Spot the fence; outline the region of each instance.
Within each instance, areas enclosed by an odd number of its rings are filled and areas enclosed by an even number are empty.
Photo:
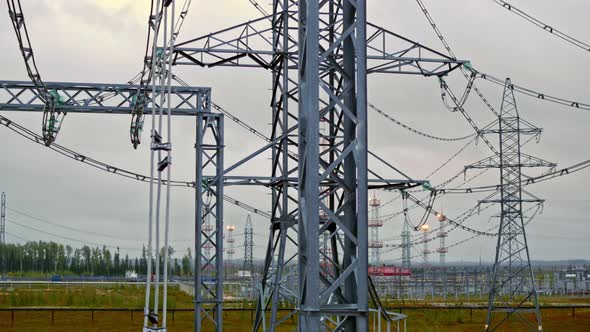
[[[54,321],[56,312],[61,313],[88,313],[88,320],[95,321],[95,313],[127,313],[131,322],[135,319],[143,319],[143,308],[84,308],[42,307],[27,307],[25,308],[0,308],[0,312],[5,314],[10,313],[11,321],[15,321],[15,313],[24,313],[28,312],[35,313],[39,313],[44,312],[48,314],[48,320]],[[470,312],[470,318],[473,318],[473,311],[483,311],[487,310],[487,306],[387,306],[386,310],[390,312],[395,312],[411,316],[411,311],[430,311],[443,310],[448,311],[461,310]],[[567,310],[571,311],[572,319],[575,320],[576,310],[586,309],[590,309],[590,305],[546,305],[540,307],[541,311],[546,310]],[[224,308],[224,312],[229,314],[234,313],[249,313],[252,321],[254,319],[255,309],[251,308]],[[175,313],[186,312],[193,312],[193,308],[175,308],[167,310],[169,317],[173,322],[175,318]],[[290,308],[278,309],[281,311],[293,311]]]

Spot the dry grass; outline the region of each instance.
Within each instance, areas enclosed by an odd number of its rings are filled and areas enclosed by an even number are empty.
[[[49,287],[17,288],[11,291],[0,290],[0,307],[25,307],[29,306],[66,307],[88,307],[99,308],[109,307],[126,308],[143,306],[143,287],[124,286],[112,287]],[[55,311],[52,316],[51,311],[38,312],[32,311],[15,311],[13,320],[10,311],[0,311],[0,331],[45,331],[49,332],[58,331],[138,331],[142,325],[142,315],[140,311],[132,312],[95,312],[93,317],[91,312]],[[472,317],[469,310],[424,310],[412,309],[403,311],[409,315],[407,325],[409,331],[448,332],[482,331],[485,318],[485,310],[474,310]],[[590,331],[590,309],[576,309],[574,318],[570,309],[548,309],[542,311],[545,331]],[[224,315],[224,331],[245,331],[252,329],[253,311],[226,311]],[[193,319],[192,312],[177,312],[168,316],[169,327],[171,331],[193,331]],[[175,289],[170,289],[171,308],[188,308],[192,307],[192,299],[187,295]],[[587,299],[573,299],[561,298],[549,299],[545,298],[546,303],[584,303]],[[525,331],[522,324],[515,320],[502,331]],[[292,318],[281,331],[289,331],[294,327],[295,322]],[[212,330],[212,323],[204,323],[205,331]],[[234,303],[232,307],[240,307],[240,303]]]

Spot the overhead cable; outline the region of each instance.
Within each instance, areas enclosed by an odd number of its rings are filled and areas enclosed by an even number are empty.
[[[139,248],[127,248],[111,244],[107,245],[103,243],[100,243],[88,241],[84,241],[77,238],[69,237],[54,233],[39,229],[26,224],[20,223],[6,218],[6,221],[15,225],[34,231],[47,235],[66,240],[84,244],[89,244],[95,246],[104,246],[109,247],[114,249],[118,248],[129,251],[137,251]]]
[[[457,59],[457,57],[444,37],[442,33],[434,21],[434,20],[426,8],[422,0],[415,0],[424,14],[427,20],[435,32],[435,33],[452,58]],[[497,116],[498,113],[487,99],[474,83],[475,82],[471,81],[471,89],[473,89],[479,97],[489,110]],[[471,76],[469,72],[462,66],[460,70],[464,77],[469,81],[471,80]]]
[[[545,31],[553,35],[554,35],[570,44],[582,49],[590,53],[590,44],[584,42],[565,33],[550,25],[543,22],[529,14],[509,3],[501,0],[490,0],[493,2],[501,6],[511,12],[517,15]]]
[[[102,162],[74,151],[58,144],[52,144],[48,148],[71,159],[75,160],[109,173],[147,183],[150,181],[150,177]],[[4,126],[18,134],[38,144],[44,144],[41,136],[26,128],[1,115],[0,116],[0,125]],[[251,206],[232,197],[224,194],[224,201],[261,216],[270,219],[271,217],[269,213]],[[170,180],[171,186],[180,187],[194,188],[194,182],[186,181],[182,181]],[[163,183],[168,181],[162,180]]]
[[[444,137],[435,136],[416,129],[409,126],[395,119],[388,114],[371,103],[368,103],[369,108],[375,111],[382,116],[390,121],[403,128],[418,135],[435,140],[444,141],[459,141],[467,139],[475,136],[477,134],[471,134],[463,136],[450,138]]]
[[[513,90],[522,94],[544,101],[546,101],[566,106],[573,108],[585,110],[590,110],[590,104],[567,99],[550,95],[543,93],[511,83]],[[478,71],[474,68],[470,68],[470,70],[476,73],[477,77],[488,81],[501,86],[505,86],[505,81],[491,75]]]
[[[7,4],[9,9],[9,15],[17,38],[20,51],[24,61],[28,76],[35,86],[37,93],[37,97],[41,99],[45,105],[43,112],[42,126],[43,140],[45,145],[49,146],[55,141],[56,137],[59,132],[66,113],[63,113],[55,108],[63,102],[57,91],[49,91],[42,79],[36,64],[35,58],[20,0],[7,0]]]

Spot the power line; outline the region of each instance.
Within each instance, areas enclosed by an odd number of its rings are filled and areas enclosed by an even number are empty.
[[[50,221],[45,219],[39,218],[18,210],[6,206],[6,209],[13,212],[31,219],[38,221],[58,227],[72,231],[84,234],[93,235],[108,238],[122,240],[127,241],[131,240],[114,236],[111,234],[106,234],[92,231],[88,230],[84,230],[68,226]]]
[[[545,23],[527,13],[511,4],[507,2],[500,0],[490,0],[493,2],[501,6],[511,12],[517,15],[545,31],[556,36],[561,39],[573,45],[586,51],[590,52],[590,44],[581,41],[557,29],[552,26]]]
[[[471,134],[464,136],[450,138],[435,136],[416,129],[409,126],[395,119],[382,110],[378,108],[374,105],[372,103],[368,103],[368,106],[382,116],[387,119],[399,126],[409,131],[421,136],[435,140],[444,141],[459,141],[467,139],[475,136],[477,134]]]
[[[266,11],[257,1],[253,0],[249,0],[250,3],[261,13],[265,16],[269,16],[269,15]]]
[[[48,146],[55,141],[66,113],[56,110],[56,106],[62,105],[62,100],[56,91],[49,91],[42,79],[36,64],[36,62],[20,0],[7,0],[7,4],[9,9],[9,14],[27,72],[29,78],[33,83],[37,92],[37,97],[42,100],[45,105],[43,112],[42,131],[44,144]]]
[[[8,219],[5,220],[12,224],[34,231],[47,235],[66,240],[84,244],[89,244],[95,246],[104,246],[115,249],[118,248],[125,250],[132,251],[137,251],[137,248],[128,248],[115,245],[108,245],[103,243],[99,243],[90,241],[83,241],[78,239],[65,236],[53,233],[46,231],[27,225]]]
[[[10,235],[12,237],[22,241],[27,242],[31,240],[26,239],[15,234],[10,232],[6,232],[6,234]]]
[[[457,59],[457,57],[444,37],[430,14],[421,0],[415,0],[424,14],[427,20],[433,29],[435,33],[443,45],[451,56],[455,59]],[[489,110],[497,116],[498,114],[497,112],[491,104],[483,94],[473,82],[471,76],[468,72],[465,67],[460,67],[461,72],[467,81],[471,82],[471,89],[473,89],[479,97]]]
[[[550,95],[543,93],[521,86],[512,83],[511,86],[513,90],[520,93],[537,99],[554,103],[573,108],[585,110],[590,110],[590,104],[567,99]],[[504,81],[498,78],[488,74],[478,71],[473,68],[470,68],[471,71],[477,74],[477,78],[480,78],[501,86],[504,86]]]
[[[149,182],[151,177],[137,173],[107,164],[74,151],[55,143],[48,147],[48,148],[71,159],[75,160],[109,173],[136,180],[142,182]],[[43,140],[41,136],[26,128],[1,115],[0,116],[0,124],[20,135],[38,144],[43,144]],[[270,214],[238,200],[230,196],[224,194],[224,200],[231,204],[266,218],[270,219]],[[194,188],[194,182],[186,181],[162,180],[162,183],[170,182],[171,186]]]
[[[447,165],[472,144],[475,140],[476,139],[473,139],[469,141],[455,153],[438,167],[431,172],[426,176],[426,180],[435,174]],[[475,135],[474,133],[472,136]]]

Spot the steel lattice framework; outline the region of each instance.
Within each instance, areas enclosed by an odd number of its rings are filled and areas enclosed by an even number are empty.
[[[163,99],[164,90],[154,89],[140,104],[153,109],[172,109],[172,115],[197,115],[197,127],[196,212],[196,228],[195,329],[200,330],[203,319],[211,318],[217,331],[222,330],[223,272],[223,185],[260,185],[270,187],[272,192],[271,228],[255,327],[273,330],[288,318],[299,313],[299,329],[312,330],[329,329],[366,330],[369,292],[368,268],[367,193],[369,188],[405,189],[424,182],[410,178],[367,149],[367,73],[391,73],[430,76],[444,75],[466,62],[451,58],[415,42],[367,22],[365,1],[338,1],[316,2],[275,0],[272,13],[256,20],[170,47],[176,65],[257,67],[272,71],[272,131],[268,144],[227,169],[223,168],[223,116],[210,112],[210,90],[206,88],[170,87]],[[141,86],[85,83],[44,83],[48,90],[60,101],[55,110],[64,114],[68,112],[113,114],[137,114],[138,92],[148,91]],[[0,110],[46,112],[46,101],[34,83],[5,81],[0,88]],[[227,176],[230,172],[270,148],[273,164],[271,176]],[[320,274],[319,235],[329,239],[331,248],[323,258],[332,266],[330,274]],[[369,155],[386,165],[396,176],[385,178],[367,169]],[[296,309],[278,317],[279,300],[292,300]],[[205,280],[199,273],[208,265],[215,265],[216,276]],[[209,216],[214,220],[215,230],[203,234],[202,224]],[[210,242],[213,253],[205,260],[197,254]],[[329,126],[327,134],[319,131],[320,120]],[[297,259],[299,268],[295,274],[288,275]],[[161,75],[169,79],[171,74],[160,70]],[[284,281],[295,276],[299,283]],[[321,150],[319,142],[327,142]],[[265,316],[270,306],[270,318]]]
[[[134,96],[141,87],[137,85],[101,83],[85,83],[45,82],[46,86],[60,96],[62,103],[58,108],[61,113],[131,114],[134,109]],[[45,103],[36,90],[34,83],[27,81],[0,81],[0,110],[31,112],[44,112]],[[195,116],[197,112],[211,112],[210,98],[211,89],[204,87],[194,87],[172,86],[170,94],[171,109],[173,115]],[[153,103],[157,109],[166,105],[160,105],[161,95],[168,92],[157,89],[153,92],[149,90],[147,96],[146,108],[151,108]]]
[[[6,243],[5,234],[6,218],[5,220],[6,214],[5,216],[6,208],[6,196],[4,192],[2,192],[0,198],[0,248],[4,248],[4,247]],[[0,273],[6,273],[6,263],[4,257],[0,258]]]
[[[253,258],[253,245],[254,247],[253,238],[253,229],[252,224],[251,217],[248,213],[247,217],[244,232],[244,256],[243,269],[250,272],[253,276],[254,271]]]
[[[0,198],[0,246],[5,244],[5,220],[6,214],[5,216],[6,200],[6,196],[4,192],[2,192]]]
[[[404,220],[402,228],[401,237],[402,241],[401,248],[402,249],[401,264],[402,268],[407,268],[407,269],[411,268],[410,252],[411,248],[411,240],[410,236],[411,232],[411,228],[407,214],[404,214]]]
[[[267,148],[272,150],[272,212],[271,229],[254,329],[274,330],[281,323],[299,312],[299,329],[366,329],[367,297],[367,250],[368,245],[367,222],[367,190],[369,186],[406,188],[420,182],[411,179],[387,180],[367,169],[368,152],[366,138],[367,122],[366,75],[370,73],[395,73],[428,76],[443,75],[465,63],[451,58],[387,30],[366,22],[365,1],[335,1],[317,2],[274,0],[272,14],[175,45],[175,65],[194,65],[207,68],[224,66],[267,69],[272,73],[272,133]],[[284,281],[296,260],[299,260],[299,289]],[[278,311],[279,300],[294,303],[295,311]],[[328,238],[330,250],[320,251],[320,238]],[[327,262],[333,273],[322,273],[321,262]],[[401,173],[378,156],[379,161],[393,169],[397,177]],[[327,123],[327,134],[320,131],[319,122]],[[370,172],[377,179],[367,179]]]
[[[195,240],[195,275],[194,279],[195,289],[195,315],[194,320],[195,330],[201,331],[204,320],[209,319],[214,325],[216,330],[222,330],[223,281],[224,277],[223,252],[223,186],[224,118],[222,114],[208,113],[199,113],[197,117],[196,154],[196,182],[203,185],[196,187]],[[209,218],[215,226],[213,230],[202,229]],[[208,178],[204,178],[204,171],[213,174]],[[206,251],[210,255],[205,255]]]
[[[482,129],[482,134],[494,134],[499,136],[500,149],[499,154],[479,161],[465,168],[496,168],[500,169],[501,185],[500,189],[480,202],[501,204],[501,211],[495,260],[493,268],[493,279],[489,296],[488,314],[485,327],[487,331],[495,331],[513,315],[522,319],[532,331],[542,331],[542,324],[538,302],[538,297],[531,264],[525,229],[523,210],[523,203],[542,203],[542,200],[522,189],[523,175],[521,171],[522,167],[546,167],[553,168],[557,165],[526,154],[521,151],[521,135],[537,135],[542,131],[520,117],[517,107],[512,86],[510,79],[506,79],[505,83],[501,110],[497,121]],[[522,313],[532,311],[523,307],[528,302],[533,302],[534,320]]]

